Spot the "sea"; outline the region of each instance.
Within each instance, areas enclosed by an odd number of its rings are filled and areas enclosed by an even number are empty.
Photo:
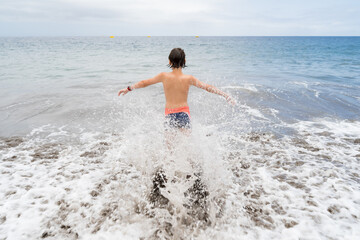
[[[175,37],[143,36],[135,37],[0,37],[0,239],[240,239],[360,239],[360,37]],[[131,91],[124,96],[118,96],[119,90],[137,82],[171,70],[168,66],[168,55],[175,46],[185,50],[187,67],[182,71],[231,95],[236,101],[236,105],[231,105],[222,97],[195,87],[190,88],[188,102],[190,108],[192,129],[188,133],[164,130],[164,114],[165,100],[162,83]]]

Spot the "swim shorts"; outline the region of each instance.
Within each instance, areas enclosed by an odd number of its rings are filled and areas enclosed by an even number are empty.
[[[166,124],[172,128],[182,128],[189,129],[191,128],[190,121],[190,116],[189,107],[188,106],[184,107],[183,107],[172,109],[165,108],[165,114]]]

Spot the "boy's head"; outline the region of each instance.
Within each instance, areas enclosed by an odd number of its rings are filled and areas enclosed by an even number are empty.
[[[170,61],[168,66],[172,68],[182,68],[186,67],[185,62],[185,53],[183,49],[179,48],[173,48],[169,55],[169,61]]]

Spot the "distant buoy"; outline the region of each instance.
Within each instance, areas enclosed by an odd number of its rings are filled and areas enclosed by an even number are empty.
[[[199,38],[199,36],[194,36],[197,38]]]
[[[110,36],[110,38],[114,38],[114,36]]]
[[[149,38],[152,36],[147,36]]]

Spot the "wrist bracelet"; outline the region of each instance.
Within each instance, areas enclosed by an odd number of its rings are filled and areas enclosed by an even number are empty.
[[[129,86],[126,88],[130,91],[132,91],[131,87]]]

